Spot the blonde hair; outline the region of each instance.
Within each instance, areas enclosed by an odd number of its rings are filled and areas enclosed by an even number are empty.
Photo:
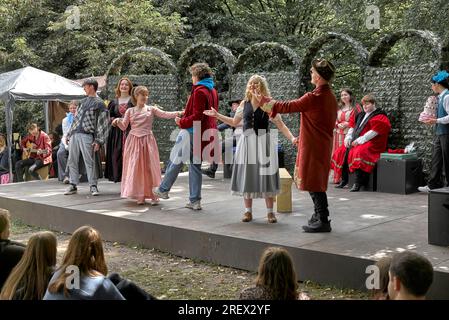
[[[256,279],[256,285],[261,286],[269,290],[274,300],[297,300],[297,290],[298,286],[297,282],[296,275],[291,257],[287,250],[277,247],[270,247],[265,250],[260,260],[258,270],[258,275]]]
[[[118,82],[116,87],[115,90],[115,94],[116,98],[119,98],[121,95],[120,86],[122,81],[126,81],[127,82],[129,87],[128,93],[130,96],[133,88],[133,85],[130,79],[126,77],[122,77]]]
[[[251,101],[252,97],[251,86],[253,84],[257,86],[263,96],[271,96],[270,92],[266,78],[263,76],[255,74],[255,75],[251,76],[247,84],[245,94],[245,101]]]
[[[70,240],[61,265],[58,270],[62,270],[57,279],[49,285],[48,290],[51,293],[58,293],[62,288],[65,296],[70,295],[66,284],[66,278],[71,275],[64,272],[69,266],[78,266],[81,276],[92,276],[107,275],[108,271],[105,260],[101,236],[98,231],[90,226],[82,226],[74,232]]]
[[[56,265],[57,241],[56,236],[51,232],[45,231],[34,234],[30,238],[26,248],[22,257],[7,279],[0,294],[0,300],[12,300],[18,290],[21,290],[20,297],[21,300],[42,300],[47,288],[48,283],[52,274],[54,266]]]
[[[10,212],[6,209],[4,209],[0,208],[0,234],[2,234],[10,225]]]

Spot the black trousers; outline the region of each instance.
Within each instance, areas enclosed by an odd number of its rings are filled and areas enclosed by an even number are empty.
[[[25,167],[28,167],[28,170],[32,177],[38,180],[40,179],[40,177],[37,173],[36,170],[40,169],[40,168],[44,167],[43,161],[40,159],[30,158],[28,159],[17,161],[15,166],[16,172],[17,182],[22,182],[25,180],[23,179],[24,171]]]
[[[233,137],[225,140],[221,142],[222,150],[222,154],[224,155],[226,146],[226,143],[229,143],[232,138],[232,143],[233,147],[236,147],[237,141],[234,135]],[[209,167],[209,170],[215,173],[216,172],[218,168],[218,164],[214,162],[212,162]],[[224,156],[223,157],[224,160]]]
[[[309,192],[310,195],[314,204],[314,216],[324,222],[327,222],[327,219],[329,215],[328,204],[327,196],[326,192]]]
[[[434,140],[434,146],[432,156],[431,166],[431,170],[428,183],[428,188],[433,189],[440,188],[445,186],[442,174],[444,172],[446,179],[446,183],[449,183],[449,135],[437,135]]]
[[[134,283],[129,280],[122,278],[118,273],[111,273],[108,277],[113,283],[117,288],[122,295],[126,300],[156,300],[158,299],[145,291]]]
[[[364,186],[368,184],[369,178],[369,173],[362,171],[364,170],[356,169],[355,172],[355,183]],[[346,149],[342,170],[342,182],[348,183],[349,179],[349,167],[348,162],[349,148],[346,148]]]

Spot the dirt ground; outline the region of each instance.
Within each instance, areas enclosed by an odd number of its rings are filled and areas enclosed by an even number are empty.
[[[180,257],[152,249],[148,249],[104,241],[105,253],[109,272],[116,272],[131,280],[159,299],[178,299],[197,300],[212,299],[222,300],[237,299],[240,291],[253,284],[256,274],[250,272]],[[300,284],[299,289],[309,295],[311,299],[324,299],[328,300],[343,299],[369,299],[368,293],[320,285],[307,281]],[[11,239],[17,241],[25,243],[32,234],[43,229],[26,225],[14,219],[12,227]],[[58,261],[61,261],[71,235],[64,233],[56,232],[58,242]]]

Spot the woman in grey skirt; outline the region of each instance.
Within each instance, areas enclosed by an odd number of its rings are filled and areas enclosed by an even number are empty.
[[[269,119],[269,115],[260,108],[262,96],[270,96],[267,82],[264,76],[254,75],[249,80],[246,89],[245,98],[241,103],[236,112],[234,118],[226,117],[213,109],[204,111],[204,113],[234,127],[243,120],[243,133],[238,140],[234,159],[231,186],[232,195],[244,196],[245,211],[242,221],[247,222],[252,221],[252,202],[254,198],[265,198],[268,222],[273,223],[277,222],[273,209],[274,198],[280,191],[280,186],[277,147],[277,130],[269,131],[269,124],[271,120],[290,142],[296,145],[297,141],[278,115],[274,119]]]

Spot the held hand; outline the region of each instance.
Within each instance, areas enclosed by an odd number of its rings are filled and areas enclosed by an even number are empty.
[[[100,145],[98,143],[94,142],[93,144],[92,142],[93,151],[96,152],[100,149]]]
[[[211,110],[207,110],[203,111],[203,115],[204,114],[211,117],[217,118],[218,116],[218,112],[213,108],[209,109]]]
[[[293,137],[291,141],[293,145],[297,146],[299,138],[297,137]]]
[[[352,146],[354,146],[354,147],[358,145],[359,145],[359,144],[356,140],[352,142]]]
[[[431,119],[423,121],[425,124],[432,125],[437,123],[437,120],[435,119]]]
[[[176,125],[180,126],[180,122],[181,118],[180,117],[176,117],[175,120]]]
[[[185,111],[185,109],[184,109],[180,111],[178,111],[179,118],[180,117],[182,117],[184,115]]]

